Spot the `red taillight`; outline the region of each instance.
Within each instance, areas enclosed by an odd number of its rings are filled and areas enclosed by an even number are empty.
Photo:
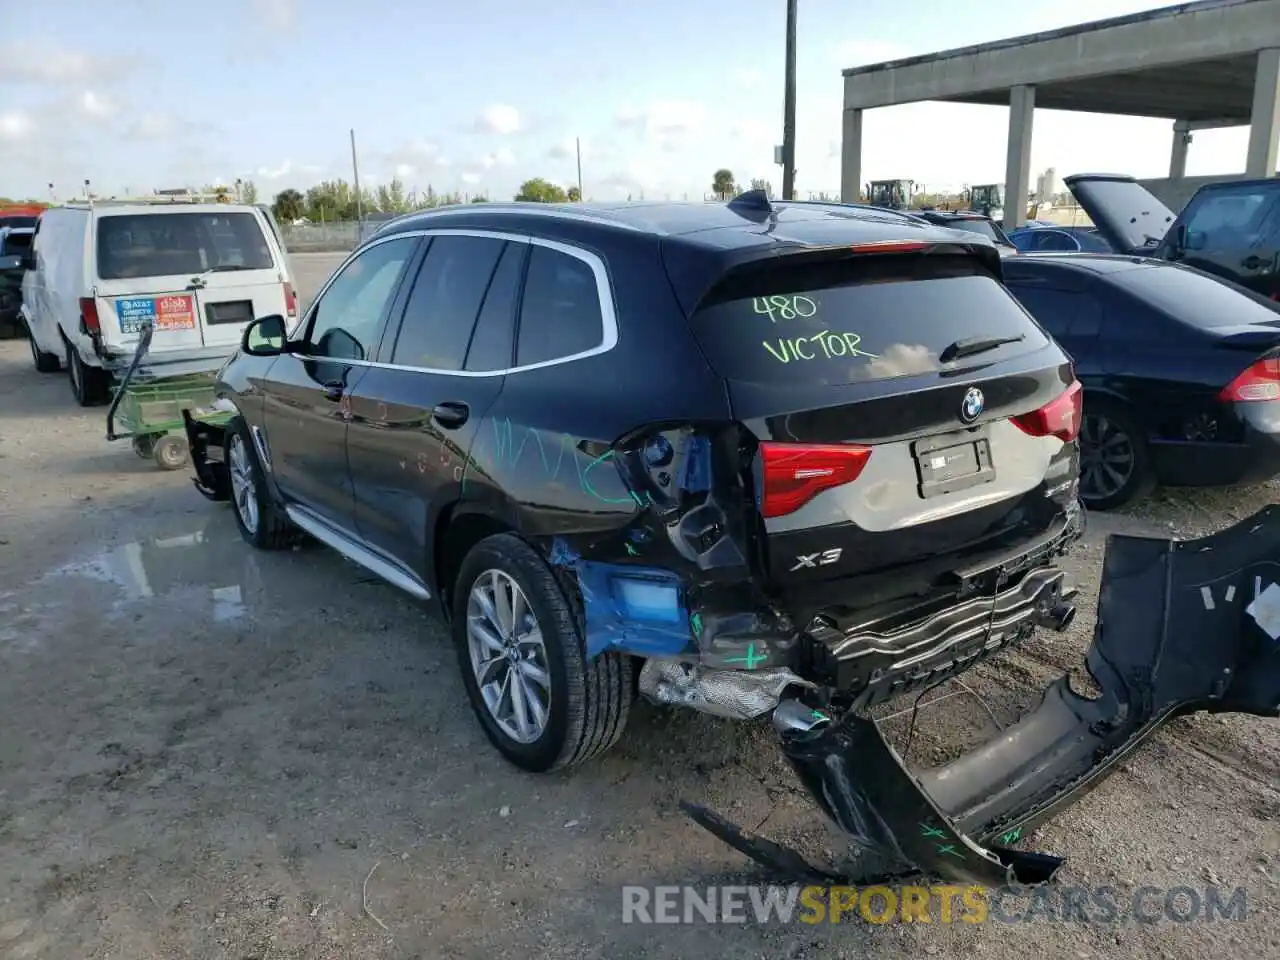
[[[288,318],[296,318],[297,314],[297,300],[295,291],[290,282],[285,282],[283,286]]]
[[[765,518],[782,516],[794,512],[823,491],[855,481],[866,465],[872,453],[871,448],[857,445],[819,445],[765,442],[760,444],[763,470],[763,492],[760,510]]]
[[[85,332],[95,336],[100,334],[100,326],[95,297],[85,297],[79,299],[81,319]]]
[[[1011,418],[1013,423],[1024,432],[1032,436],[1054,436],[1068,443],[1076,439],[1080,429],[1083,410],[1082,386],[1079,381],[1073,381],[1066,391],[1040,408],[1029,413]]]
[[[1280,358],[1266,358],[1257,361],[1234,379],[1220,392],[1219,399],[1225,402],[1280,400]]]

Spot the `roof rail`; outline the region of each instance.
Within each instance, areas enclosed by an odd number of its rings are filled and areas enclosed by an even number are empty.
[[[231,194],[207,193],[203,194],[159,195],[147,195],[136,197],[115,197],[68,200],[64,205],[71,207],[84,207],[108,205],[156,205],[191,204],[238,203]]]

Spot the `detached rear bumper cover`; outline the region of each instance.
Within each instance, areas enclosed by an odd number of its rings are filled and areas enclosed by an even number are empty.
[[[1191,542],[1112,536],[1107,545],[1094,639],[1086,663],[1103,694],[1095,701],[1073,693],[1064,677],[1048,687],[1039,707],[992,741],[943,766],[917,774],[908,771],[872,721],[853,715],[836,723],[792,700],[773,714],[784,753],[821,808],[849,835],[855,848],[895,866],[874,876],[849,877],[808,863],[795,852],[743,832],[705,808],[684,805],[693,819],[756,861],[792,879],[823,882],[859,882],[921,872],[960,882],[1034,884],[1052,879],[1062,859],[1010,849],[1009,845],[1099,784],[1123,758],[1172,717],[1199,710],[1280,716],[1280,509],[1273,506],[1216,535]]]

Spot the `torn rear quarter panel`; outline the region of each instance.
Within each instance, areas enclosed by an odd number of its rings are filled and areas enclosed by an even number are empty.
[[[631,520],[606,534],[580,533],[552,537],[547,551],[552,564],[574,570],[582,594],[588,656],[612,649],[642,656],[676,658],[729,669],[757,669],[788,664],[797,639],[788,618],[769,607],[750,576],[758,540],[752,526],[754,492],[745,484],[738,426],[732,424],[714,428],[685,425],[660,426],[635,431],[615,444],[610,453],[615,472],[632,501]]]
[[[946,764],[917,773],[908,769],[871,720],[852,713],[838,721],[788,700],[772,715],[784,753],[820,808],[850,835],[851,846],[882,868],[875,878],[923,872],[964,883],[1039,883],[1053,878],[1061,859],[1011,849],[1026,833],[1095,788],[1141,743],[1171,718],[1199,710],[1276,717],[1280,710],[1280,507],[1273,506],[1215,535],[1187,542],[1113,535],[1107,544],[1094,637],[1086,666],[1103,693],[1095,700],[1072,691],[1065,676],[1047,687],[1039,706],[991,741]],[[797,878],[866,882],[867,858],[846,872],[808,864],[795,852],[741,830],[705,808],[685,805],[696,821],[768,869]]]

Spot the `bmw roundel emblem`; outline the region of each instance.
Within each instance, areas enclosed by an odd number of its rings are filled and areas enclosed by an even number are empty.
[[[972,423],[982,414],[985,404],[984,395],[980,389],[973,387],[966,392],[961,405],[960,416],[961,421],[965,423]]]

